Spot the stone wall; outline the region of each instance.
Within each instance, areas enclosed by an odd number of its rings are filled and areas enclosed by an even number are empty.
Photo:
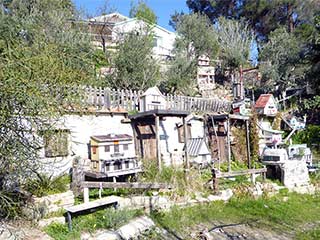
[[[298,186],[308,185],[310,180],[309,178],[308,169],[306,163],[306,162],[298,160],[290,160],[283,165],[281,169],[282,169],[282,182],[286,187],[290,188]]]
[[[46,210],[48,213],[57,211],[65,207],[71,206],[74,205],[74,196],[73,192],[69,190],[69,191],[62,193],[55,194],[46,196],[39,198],[34,198],[34,201],[35,205],[41,205],[46,207]]]

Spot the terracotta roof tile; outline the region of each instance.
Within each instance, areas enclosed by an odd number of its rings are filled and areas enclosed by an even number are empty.
[[[261,94],[259,98],[258,99],[255,104],[255,108],[264,108],[268,102],[269,100],[272,96],[272,94]]]

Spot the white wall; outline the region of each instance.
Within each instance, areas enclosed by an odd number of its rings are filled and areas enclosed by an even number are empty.
[[[128,134],[133,136],[133,131],[130,124],[122,124],[120,120],[124,119],[124,114],[104,115],[93,115],[67,115],[61,118],[56,124],[56,129],[70,129],[70,149],[68,157],[45,158],[44,149],[42,149],[40,153],[41,161],[44,165],[44,170],[51,174],[58,175],[64,172],[68,172],[72,166],[72,162],[75,157],[79,157],[83,159],[88,161],[90,149],[87,147],[90,141],[90,137],[94,135],[105,135],[111,133],[124,134]]]
[[[183,150],[185,143],[179,143],[179,138],[177,124],[182,123],[182,118],[176,117],[166,117],[165,120],[160,121],[160,146],[161,154],[163,155],[162,160],[166,165],[175,164],[182,164],[183,160],[184,150]],[[193,138],[200,137],[204,137],[204,123],[199,120],[192,119],[188,122],[191,123],[191,136],[188,136]]]
[[[153,51],[155,55],[164,56],[171,56],[174,45],[176,34],[156,25],[152,29],[154,35],[156,39],[155,44]],[[117,25],[113,28],[112,37],[113,41],[117,41],[121,39],[125,34],[130,32],[134,30],[138,30],[136,31],[141,32],[146,28],[146,23],[140,20],[134,19],[133,19]]]

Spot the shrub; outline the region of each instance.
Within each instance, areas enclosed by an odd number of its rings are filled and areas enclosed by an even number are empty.
[[[24,187],[25,190],[38,197],[42,197],[42,196],[64,192],[68,190],[68,184],[70,184],[70,176],[68,175],[64,175],[53,178],[44,174],[37,174],[37,177],[33,179],[27,181]]]

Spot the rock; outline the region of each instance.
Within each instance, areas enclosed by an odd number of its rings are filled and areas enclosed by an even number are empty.
[[[297,186],[294,187],[288,189],[291,191],[296,192],[300,194],[314,194],[315,192],[315,186],[311,184],[307,184],[309,185]]]
[[[221,191],[221,200],[227,201],[228,200],[233,196],[233,193],[231,189],[228,189]]]
[[[87,232],[81,234],[81,240],[121,240],[121,237],[116,233],[112,231],[106,230],[100,230],[93,234],[91,234]]]
[[[65,224],[65,217],[52,217],[54,218],[42,219],[38,222],[38,226],[41,228],[43,228],[51,224],[52,223],[58,223]]]
[[[151,219],[146,216],[141,216],[143,217],[136,218],[132,220],[127,224],[123,226],[116,231],[121,237],[122,239],[127,240],[134,238],[138,236],[142,233],[156,226],[155,225],[155,224],[152,219]]]

